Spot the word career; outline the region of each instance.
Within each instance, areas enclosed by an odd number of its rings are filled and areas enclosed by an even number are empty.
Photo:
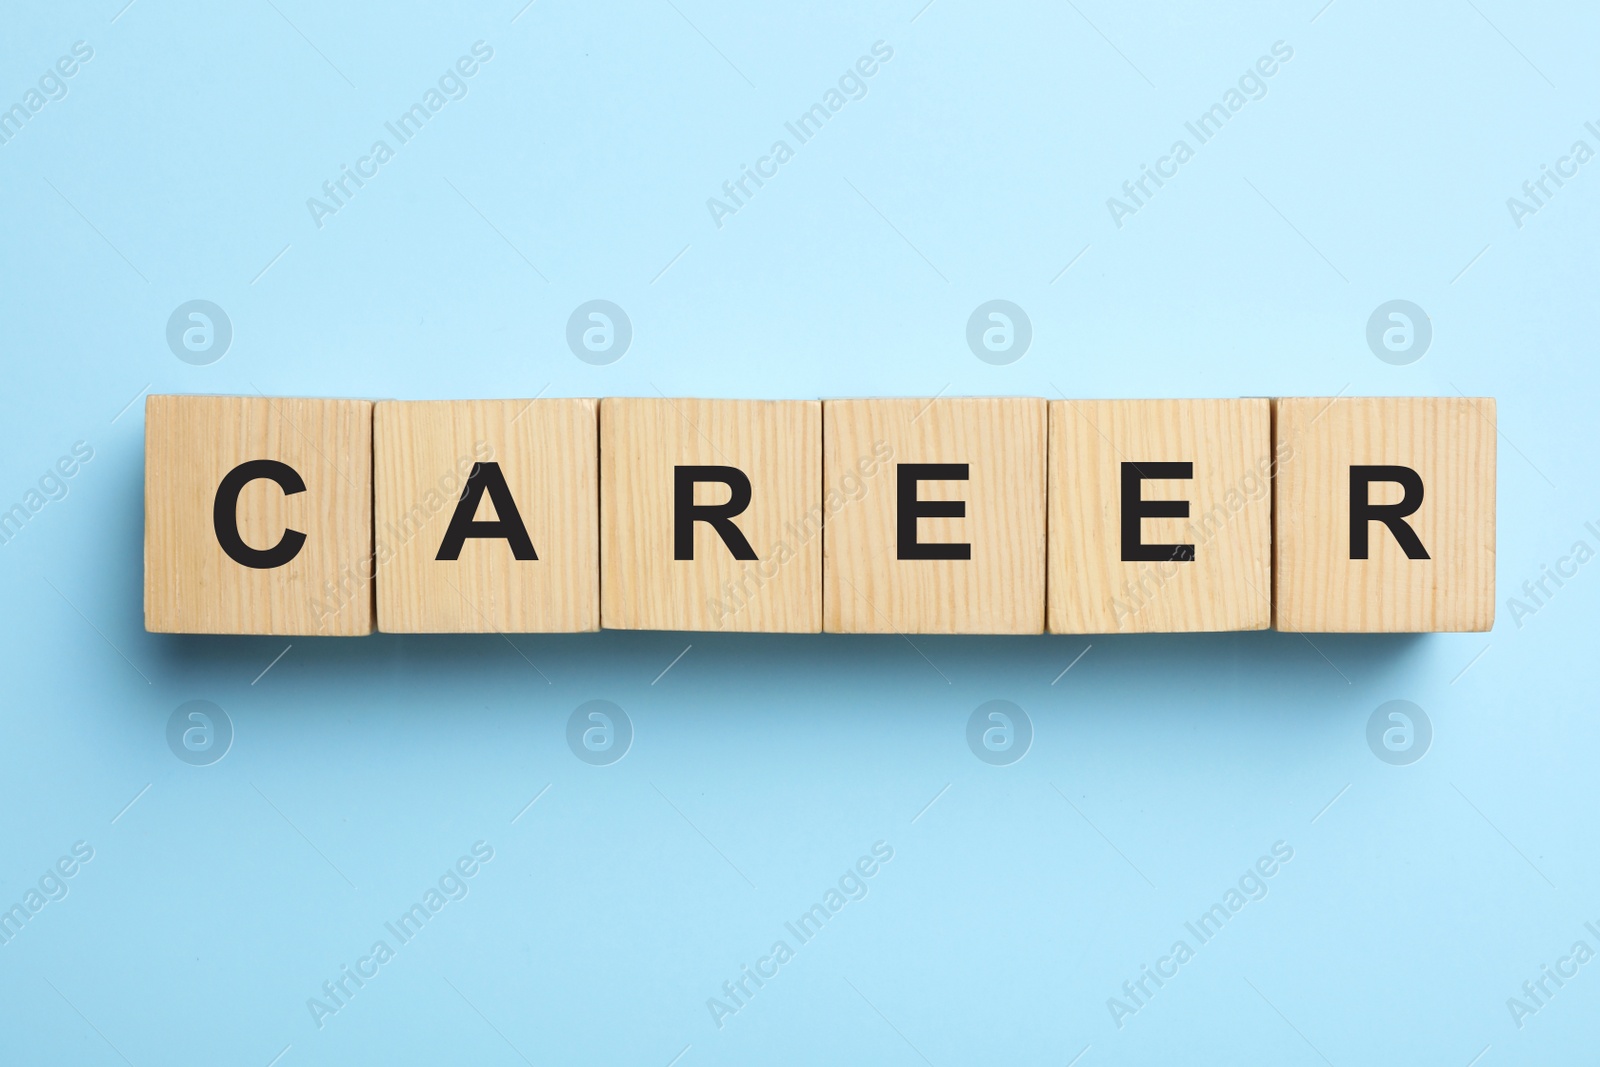
[[[1487,631],[1494,621],[1495,401],[1469,398],[1324,398],[1050,401],[1024,397],[800,401],[643,398],[417,401],[151,395],[146,404],[145,627],[153,632],[354,636],[371,633],[574,632],[603,628],[782,632],[994,634],[1288,630],[1303,632]]]

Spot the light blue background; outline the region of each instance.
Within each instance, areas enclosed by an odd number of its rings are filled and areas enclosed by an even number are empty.
[[[0,152],[3,217],[0,509],[18,501],[77,440],[95,455],[0,553],[5,693],[0,731],[0,905],[10,905],[78,840],[95,856],[0,953],[0,1062],[21,1064],[672,1063],[1543,1063],[1594,1056],[1600,963],[1590,963],[1519,1029],[1505,1003],[1600,922],[1593,633],[1600,566],[1589,566],[1518,627],[1506,602],[1600,520],[1594,457],[1597,167],[1592,163],[1518,229],[1505,202],[1600,119],[1592,8],[1484,0],[1216,5],[1157,15],[1110,3],[720,5],[703,0],[372,5],[110,1],[11,7],[0,42],[0,106],[15,102],[79,39],[95,56]],[[552,395],[1058,395],[1081,397],[1390,394],[1499,398],[1498,624],[1491,635],[934,638],[634,634],[291,641],[144,634],[141,620],[142,393],[146,391],[429,398]],[[479,839],[496,851],[469,887],[319,1030],[306,1004]],[[880,839],[895,858],[721,1030],[705,1004]],[[881,39],[894,59],[738,213],[716,228],[705,203]],[[1105,204],[1280,39],[1294,59],[1136,215],[1114,226]],[[480,39],[495,57],[320,230],[304,204]],[[1106,1005],[1278,840],[1295,858],[1121,1030]],[[1031,752],[1007,768],[980,763],[963,740],[971,710],[996,697],[1024,707],[1036,730]],[[566,716],[590,698],[619,703],[637,734],[621,763],[592,768],[566,747]],[[565,347],[567,315],[593,297],[625,307],[636,337],[619,363],[590,367]],[[966,348],[966,316],[997,296],[1026,308],[1036,336],[1019,363],[991,367]],[[1432,750],[1408,767],[1382,763],[1366,745],[1367,717],[1388,699],[1414,700],[1433,721]],[[220,763],[193,768],[166,747],[167,716],[191,698],[217,702],[237,733]],[[1419,363],[1389,366],[1364,343],[1367,316],[1394,297],[1425,307],[1436,335]],[[191,367],[165,345],[168,314],[194,297],[225,307],[235,338],[219,363]]]

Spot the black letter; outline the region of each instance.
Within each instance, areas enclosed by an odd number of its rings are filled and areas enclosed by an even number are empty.
[[[1185,518],[1191,513],[1188,500],[1145,501],[1141,497],[1141,481],[1147,479],[1193,479],[1193,466],[1192,462],[1122,462],[1121,467],[1121,559],[1125,562],[1139,561],[1152,562],[1168,561],[1191,562],[1196,558],[1194,544],[1143,544],[1141,534],[1141,520],[1146,517]]]
[[[971,560],[971,543],[922,543],[917,540],[917,522],[920,517],[965,518],[965,501],[926,501],[917,499],[917,482],[924,480],[968,480],[969,464],[922,464],[900,463],[897,467],[897,558],[901,560]]]
[[[1351,465],[1350,470],[1350,499],[1349,514],[1351,559],[1369,559],[1369,522],[1375,519],[1386,525],[1409,559],[1430,559],[1429,555],[1414,530],[1404,519],[1418,510],[1424,499],[1424,484],[1415,470],[1398,465]],[[1368,488],[1372,481],[1386,481],[1400,484],[1403,498],[1396,504],[1378,505],[1370,504]]]
[[[265,550],[254,549],[244,542],[239,532],[237,520],[238,497],[250,481],[264,479],[273,481],[288,495],[305,492],[306,486],[299,474],[287,464],[274,460],[257,459],[245,462],[232,469],[221,481],[214,500],[213,521],[216,536],[225,553],[237,563],[255,569],[272,569],[289,563],[300,551],[307,539],[304,533],[287,528],[277,545]]]
[[[676,561],[690,561],[694,559],[694,523],[699,520],[709,523],[737,560],[750,561],[758,559],[742,532],[730,519],[740,514],[750,505],[752,490],[748,477],[740,469],[730,466],[706,465],[675,465],[674,504],[674,551]],[[695,505],[694,488],[697,482],[721,482],[729,487],[730,497],[726,503],[719,505]]]
[[[516,560],[538,560],[534,549],[498,463],[475,463],[465,483],[462,493],[435,560],[458,560],[466,538],[502,538],[507,541]],[[497,518],[492,521],[474,521],[481,498],[487,490]]]

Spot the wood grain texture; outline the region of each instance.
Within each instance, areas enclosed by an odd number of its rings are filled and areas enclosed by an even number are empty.
[[[396,633],[581,632],[599,629],[597,400],[589,399],[543,399],[404,402],[379,402],[375,414],[375,510],[379,630]],[[455,560],[436,558],[475,462],[497,464],[538,559],[519,561],[505,538],[468,537]],[[501,518],[487,493],[478,502],[474,519],[486,522]]]
[[[372,403],[361,400],[152,395],[146,401],[145,488],[145,627],[151,632],[178,633],[356,636],[371,633],[373,623],[372,550]],[[289,495],[270,480],[252,480],[238,497],[237,525],[247,547],[264,550],[276,545],[288,529],[307,535],[299,552],[281,568],[257,569],[236,562],[221,548],[212,514],[222,478],[241,463],[256,459],[277,460],[295,469],[307,490]]]
[[[1270,573],[1272,444],[1270,406],[1266,399],[1231,400],[1063,400],[1050,402],[1048,545],[1048,628],[1054,633],[1176,632],[1266,629],[1271,622]],[[1124,464],[1192,463],[1192,479],[1144,479],[1139,493],[1145,501],[1188,501],[1188,517],[1146,517],[1140,523],[1141,543],[1193,546],[1193,560],[1123,561],[1121,485]]]
[[[824,630],[839,633],[1041,633],[1045,604],[1046,403],[1040,398],[836,399],[824,402],[824,479],[827,514],[824,541]],[[901,560],[897,552],[897,465],[906,463],[965,463],[969,467],[967,481],[923,481],[916,490],[919,500],[965,501],[965,517],[919,518],[918,540],[971,544],[970,560]]]
[[[1285,398],[1274,401],[1275,435],[1280,456],[1275,488],[1275,627],[1293,631],[1365,632],[1487,631],[1494,620],[1496,459],[1495,400],[1465,398]],[[1369,559],[1350,558],[1350,465],[1402,465],[1415,469],[1425,487],[1421,507],[1406,519],[1431,558],[1410,559],[1383,523],[1369,522]],[[1374,483],[1369,491],[1372,503],[1394,503],[1402,499],[1399,485]]]
[[[820,402],[643,398],[606,398],[601,407],[602,620],[605,628],[813,633],[821,629],[822,454]],[[674,558],[674,468],[679,465],[736,467],[748,477],[752,490],[748,508],[732,520],[759,559],[741,562],[708,522],[695,522],[693,560]],[[717,483],[697,486],[696,504],[716,504],[729,500],[729,489]]]

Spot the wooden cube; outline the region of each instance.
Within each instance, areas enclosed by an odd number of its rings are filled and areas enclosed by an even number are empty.
[[[1279,459],[1275,488],[1275,626],[1283,630],[1345,632],[1487,631],[1494,619],[1496,411],[1494,399],[1448,398],[1288,398],[1275,401],[1275,436]]]
[[[375,414],[375,520],[379,630],[398,633],[573,632],[597,630],[599,619],[597,400],[589,399],[541,399],[403,402],[379,402]]]
[[[601,407],[602,620],[606,628],[818,633],[821,627],[821,404],[817,402],[640,398],[606,398]]]
[[[372,403],[361,400],[151,395],[146,402],[145,493],[145,627],[151,632],[353,636],[371,633],[373,620],[372,545]]]
[[[845,399],[824,401],[825,481],[824,630],[841,633],[1041,633],[1045,603],[1046,409],[1040,398]]]
[[[1048,627],[1054,633],[1176,632],[1266,629],[1271,620],[1270,577],[1272,446],[1270,403],[1265,399],[1215,400],[1063,400],[1050,402],[1048,545]]]

